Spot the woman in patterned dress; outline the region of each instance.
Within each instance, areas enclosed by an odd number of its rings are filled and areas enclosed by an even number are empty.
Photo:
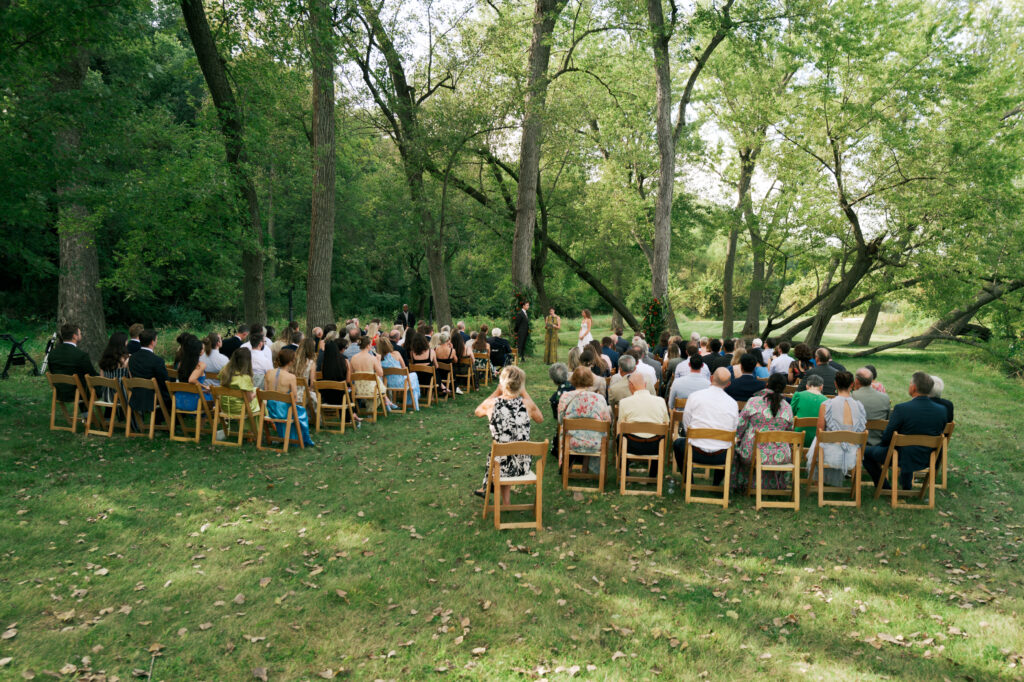
[[[494,442],[506,443],[530,440],[530,421],[543,422],[543,414],[525,390],[525,372],[516,365],[510,365],[503,368],[498,378],[498,388],[475,409],[475,416],[488,417],[490,431]],[[500,476],[506,478],[520,477],[529,473],[531,461],[530,455],[511,455],[499,458]],[[510,486],[499,486],[503,504],[510,504]],[[485,475],[482,487],[474,492],[478,496],[484,496],[487,479]]]
[[[561,394],[558,406],[558,420],[560,425],[565,419],[593,419],[611,422],[611,410],[603,395],[592,390],[595,378],[592,372],[585,367],[578,367],[573,373],[570,379],[574,390]],[[602,436],[600,432],[587,430],[574,430],[569,432],[569,450],[578,453],[599,453]],[[599,473],[600,459],[595,457],[587,457],[589,473]],[[559,467],[564,465],[562,452],[559,456]]]
[[[789,403],[783,399],[787,378],[787,374],[775,373],[769,377],[766,388],[754,394],[740,413],[737,431],[738,444],[735,452],[740,461],[738,466],[733,468],[733,489],[745,490],[751,466],[756,432],[767,431],[790,431],[793,426],[793,414]],[[766,443],[760,447],[761,463],[771,465],[790,463],[792,454],[789,445],[784,443]],[[762,483],[763,489],[784,489],[791,485],[785,472],[764,472]]]

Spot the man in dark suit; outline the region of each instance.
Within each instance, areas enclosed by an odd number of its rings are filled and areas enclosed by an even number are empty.
[[[829,351],[825,348],[818,348],[815,353],[816,366],[806,372],[799,385],[799,391],[806,390],[806,378],[811,375],[815,375],[821,377],[823,381],[823,387],[822,392],[827,395],[836,395],[835,377],[838,370],[829,364]]]
[[[926,372],[914,372],[908,391],[911,400],[895,406],[879,445],[865,448],[864,468],[871,476],[877,487],[881,474],[881,470],[894,434],[937,436],[942,434],[945,427],[947,414],[944,406],[934,402],[928,397],[934,386],[932,378]],[[928,447],[908,446],[898,450],[900,477],[899,484],[902,489],[912,488],[913,472],[928,467],[930,451]]]
[[[505,339],[501,337],[501,328],[493,328],[493,336],[487,340],[491,348],[490,354],[491,364],[500,369],[506,364],[508,355],[510,355],[512,349],[510,343]]]
[[[618,371],[618,363],[621,356],[615,349],[613,341],[611,337],[604,337],[601,341],[602,348],[601,350],[602,354],[609,358],[613,371]]]
[[[250,329],[248,325],[244,324],[239,326],[234,335],[223,341],[220,351],[224,355],[229,358],[245,341],[249,335]]]
[[[65,323],[60,328],[58,332],[62,342],[51,351],[49,357],[49,371],[54,374],[77,375],[84,391],[87,390],[86,376],[96,376],[98,372],[94,368],[88,353],[78,348],[78,344],[83,336],[79,326],[71,323]],[[75,390],[70,386],[62,385],[57,387],[57,398],[63,402],[72,402],[75,397]]]
[[[756,393],[764,388],[766,384],[755,378],[753,374],[758,363],[756,357],[751,354],[744,354],[740,360],[740,365],[741,374],[732,380],[730,384],[724,389],[727,394],[738,402],[746,402]]]
[[[623,329],[619,327],[615,329],[614,349],[620,356],[628,351],[630,345],[628,340],[623,336]]]
[[[157,338],[157,331],[150,329],[146,329],[140,335],[141,350],[131,356],[128,366],[132,378],[139,379],[147,379],[156,378],[165,405],[169,405],[169,397],[166,386],[168,378],[165,361],[154,352]],[[130,403],[132,410],[147,413],[153,410],[153,395],[151,390],[137,389],[132,392]]]
[[[456,325],[456,332],[462,337],[464,344],[469,344],[471,338],[469,334],[465,331],[465,321],[459,321]]]
[[[403,304],[402,309],[396,318],[395,323],[397,325],[401,325],[407,329],[415,326],[416,317],[410,310],[408,304]]]
[[[931,375],[934,385],[929,395],[932,401],[943,406],[946,410],[947,414],[947,423],[954,422],[954,406],[952,402],[941,397],[944,389],[944,382],[939,376]]]
[[[515,325],[515,330],[518,354],[520,359],[524,359],[529,332],[530,327],[529,323],[528,312],[530,305],[529,301],[524,301],[516,316]]]
[[[129,334],[130,338],[126,345],[127,351],[130,355],[138,351],[141,346],[139,340],[139,335],[144,329],[144,325],[137,323],[133,323],[129,329]]]

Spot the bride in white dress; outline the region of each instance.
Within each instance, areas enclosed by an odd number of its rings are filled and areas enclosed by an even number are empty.
[[[591,314],[589,310],[585,309],[582,312],[582,318],[579,335],[578,348],[582,351],[585,346],[590,343],[593,339],[591,332],[593,322]]]

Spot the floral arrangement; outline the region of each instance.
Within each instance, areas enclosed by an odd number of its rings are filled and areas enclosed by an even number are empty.
[[[641,329],[647,342],[652,345],[657,343],[661,333],[666,327],[664,305],[663,300],[656,297],[652,297],[643,305],[643,318],[641,322]]]

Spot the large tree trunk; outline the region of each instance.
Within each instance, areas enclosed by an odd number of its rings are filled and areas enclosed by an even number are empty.
[[[531,270],[531,252],[533,245],[536,220],[536,201],[545,101],[549,80],[547,74],[551,50],[551,39],[557,17],[566,4],[566,0],[536,0],[533,22],[533,34],[529,56],[529,74],[526,92],[520,154],[520,165],[515,226],[512,248],[512,283],[519,287],[532,287]]]
[[[728,247],[723,278],[723,323],[722,334],[724,338],[732,337],[734,322],[734,272],[738,238],[740,230],[744,223],[750,224],[752,220],[752,201],[750,195],[750,187],[753,169],[753,162],[754,152],[749,148],[745,148],[740,151],[740,174],[737,185],[737,201],[734,213],[735,223],[730,231]]]
[[[985,285],[982,290],[978,292],[970,303],[959,308],[953,310],[930,326],[925,335],[934,337],[943,336],[955,336],[965,327],[981,308],[1009,293],[1024,288],[1024,280],[1016,280],[1008,282],[992,282]],[[923,349],[928,347],[935,338],[924,338],[917,342],[913,347]]]
[[[312,138],[313,174],[310,236],[307,279],[307,325],[323,327],[334,320],[331,295],[333,244],[335,221],[336,176],[335,171],[335,105],[334,69],[336,61],[330,4],[329,0],[312,0],[310,7],[312,81],[312,105],[313,115]]]
[[[181,0],[181,9],[193,47],[216,109],[225,142],[226,159],[238,187],[239,199],[245,203],[246,229],[242,237],[244,315],[247,322],[266,323],[266,308],[262,246],[262,230],[257,192],[247,167],[248,160],[244,145],[244,130],[223,61],[218,53],[205,11],[202,0]]]
[[[75,195],[80,188],[81,140],[81,133],[72,115],[71,122],[57,129],[55,136],[55,157],[59,162],[63,173],[56,192],[58,203],[57,229],[59,237],[58,305],[57,314],[58,324],[69,323],[80,325],[82,333],[81,345],[94,361],[98,360],[107,341],[103,303],[100,286],[99,263],[95,242],[94,223],[86,207],[76,202]],[[70,92],[82,87],[88,68],[88,54],[80,49],[57,75],[53,85],[57,92]]]
[[[723,275],[723,309],[722,338],[732,337],[734,325],[734,274],[739,228],[737,224],[730,229],[729,239]]]
[[[765,268],[765,245],[756,226],[750,225],[748,230],[751,239],[752,273],[746,318],[742,332],[742,336],[750,338],[758,335],[760,327],[760,320],[763,296],[766,285]]]
[[[820,346],[825,331],[833,316],[840,312],[844,303],[857,285],[871,269],[873,258],[866,247],[857,251],[853,264],[842,276],[829,295],[825,297],[811,321],[807,334],[803,341],[813,348]]]
[[[853,341],[853,345],[858,346],[866,346],[870,344],[870,340],[877,322],[883,304],[881,298],[876,298],[871,301],[865,314],[857,335]]]

